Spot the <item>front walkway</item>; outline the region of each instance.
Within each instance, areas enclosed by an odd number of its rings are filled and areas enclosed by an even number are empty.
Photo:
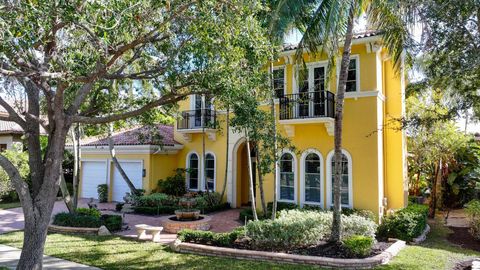
[[[61,259],[49,256],[44,256],[43,261],[43,269],[58,269],[81,270],[100,270],[100,268],[93,267]],[[15,248],[8,246],[0,245],[0,265],[8,268],[15,269],[18,263],[20,256],[22,250]]]

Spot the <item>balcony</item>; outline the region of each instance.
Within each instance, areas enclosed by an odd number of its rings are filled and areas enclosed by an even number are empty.
[[[205,132],[210,140],[214,141],[216,139],[215,135],[217,126],[216,115],[216,111],[209,109],[200,109],[196,110],[182,111],[181,116],[177,121],[177,132],[181,134],[186,141],[191,141],[191,134],[196,133],[201,133]]]
[[[294,136],[294,125],[301,124],[324,123],[329,135],[333,136],[333,127],[335,111],[335,96],[332,92],[326,91],[322,91],[318,92],[308,92],[284,95],[285,96],[279,98],[280,111],[279,116],[280,124],[284,124],[284,126],[288,136]]]

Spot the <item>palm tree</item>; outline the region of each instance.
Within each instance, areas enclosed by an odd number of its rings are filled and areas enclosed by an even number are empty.
[[[318,0],[312,9],[312,1],[277,1],[278,6],[273,10],[282,10],[292,2],[301,5],[294,10],[302,10],[304,13],[292,14],[293,19],[291,22],[303,33],[295,56],[297,64],[304,64],[303,53],[306,48],[313,53],[323,53],[327,55],[330,68],[335,64],[335,56],[340,50],[340,44],[343,39],[343,49],[341,61],[335,106],[335,123],[334,127],[335,163],[333,194],[334,205],[331,241],[339,243],[341,236],[341,192],[340,194],[342,163],[342,128],[344,97],[353,35],[354,21],[362,15],[366,15],[369,25],[374,28],[382,31],[383,44],[392,56],[395,64],[398,68],[403,54],[403,49],[409,37],[407,28],[402,18],[400,3],[396,0]],[[275,18],[279,16],[275,15],[271,16]]]

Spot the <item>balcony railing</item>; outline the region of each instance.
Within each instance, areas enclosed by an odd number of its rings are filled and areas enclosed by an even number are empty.
[[[177,130],[198,129],[205,128],[212,129],[216,129],[216,111],[208,109],[200,109],[196,110],[183,111],[181,114],[181,118],[177,122]]]
[[[334,118],[335,95],[328,91],[322,91],[318,92],[308,92],[284,95],[284,96],[279,98],[280,110],[280,120],[304,119],[309,118],[318,118],[325,117]]]

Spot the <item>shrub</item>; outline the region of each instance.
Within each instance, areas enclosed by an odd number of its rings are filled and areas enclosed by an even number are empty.
[[[101,213],[98,209],[92,208],[77,208],[76,210],[76,214],[86,216],[90,216],[98,218],[100,218],[101,214]]]
[[[159,206],[155,207],[141,206],[134,206],[133,209],[135,213],[149,215],[153,215],[170,214],[174,214],[174,211],[180,208],[181,207],[175,206]]]
[[[232,247],[238,238],[244,235],[244,227],[239,227],[230,232],[222,233],[216,233],[208,231],[204,231],[185,229],[178,233],[178,237],[181,241],[188,242],[218,246],[225,247]]]
[[[112,232],[114,231],[118,231],[122,229],[122,216],[118,215],[102,215],[100,218],[101,223],[106,226],[108,230]]]
[[[150,207],[154,207],[170,205],[175,205],[179,202],[178,201],[177,199],[173,197],[163,193],[153,193],[149,195],[145,195],[136,197],[135,201],[135,205],[137,206]]]
[[[355,257],[366,257],[371,254],[373,245],[374,245],[374,238],[361,235],[352,235],[342,240],[342,245],[346,250],[350,256]]]
[[[116,211],[120,212],[121,211],[122,211],[124,204],[125,203],[117,203],[115,206]]]
[[[56,225],[70,227],[77,227],[96,228],[100,227],[102,225],[100,219],[97,217],[92,216],[88,215],[82,215],[67,213],[59,213],[54,216],[53,224]]]
[[[170,176],[163,180],[163,179],[158,181],[158,186],[161,192],[162,192],[168,195],[177,196],[177,197],[182,196],[187,192],[186,188],[185,175],[186,170],[184,169],[179,168],[173,171],[176,173],[172,176]]]
[[[428,206],[424,205],[412,204],[388,216],[383,219],[381,224],[378,229],[377,234],[379,238],[396,238],[407,241],[410,241],[414,238],[419,236],[424,230],[426,226],[427,222],[428,210]]]
[[[28,162],[28,152],[22,152],[20,146],[15,145],[13,149],[3,151],[2,154],[12,162],[12,163],[18,170],[22,179],[27,182],[29,182],[30,168]],[[0,167],[0,201],[4,200],[7,201],[18,201],[18,196],[12,184],[8,175],[5,170]]]
[[[108,185],[106,184],[100,184],[102,185],[98,185],[97,189],[99,202],[102,203],[104,203],[108,201]]]
[[[277,202],[277,212],[284,210],[288,210],[299,209],[299,207],[298,205],[293,203]],[[267,208],[268,212],[271,212],[273,208],[273,202],[269,202],[267,205]]]
[[[473,200],[471,201],[465,205],[465,211],[470,220],[470,232],[474,238],[479,239],[480,239],[480,200]]]
[[[289,210],[279,211],[279,217],[275,221],[269,220],[255,221],[249,222],[246,226],[246,234],[252,241],[252,245],[265,249],[279,249],[284,250],[317,244],[321,241],[328,240],[331,233],[332,213],[327,211]],[[376,226],[374,222],[363,217],[355,215],[347,216],[342,214],[342,221],[344,225],[342,228],[342,237],[348,237],[352,235],[363,235],[369,237],[374,237]]]

